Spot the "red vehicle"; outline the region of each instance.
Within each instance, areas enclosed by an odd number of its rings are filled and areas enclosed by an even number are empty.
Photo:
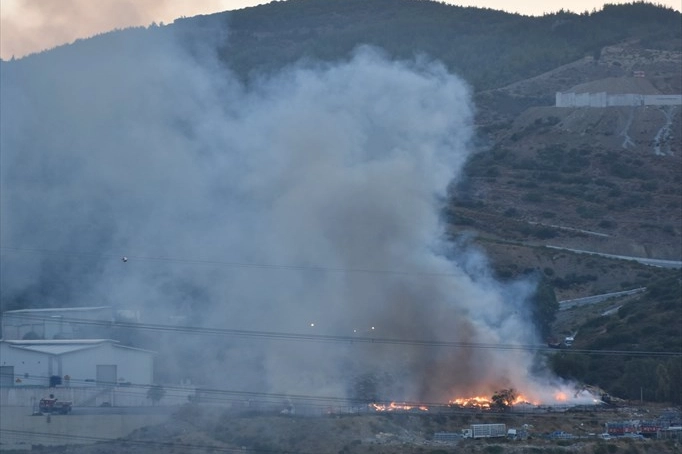
[[[607,433],[612,436],[623,436],[627,434],[634,434],[638,433],[638,422],[634,421],[618,421],[616,422],[608,422],[606,425]]]
[[[39,409],[41,413],[45,413],[50,414],[54,413],[67,414],[72,411],[72,402],[68,401],[60,401],[51,393],[50,396],[46,398],[42,398],[39,403]]]
[[[646,436],[652,436],[656,435],[658,431],[667,428],[667,425],[661,422],[655,421],[642,421],[640,424],[640,429],[639,434]]]

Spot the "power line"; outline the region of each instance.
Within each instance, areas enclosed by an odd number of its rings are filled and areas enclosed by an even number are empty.
[[[162,387],[165,391],[183,393],[191,391],[210,396],[224,402],[245,401],[250,401],[264,403],[281,402],[288,399],[294,399],[305,402],[311,406],[327,407],[331,403],[354,406],[364,404],[362,400],[336,396],[318,396],[302,394],[280,393],[272,393],[260,391],[234,390],[219,388],[177,386],[164,384]],[[70,378],[67,385],[54,389],[65,390],[72,388],[90,388],[100,390],[104,387],[115,388],[117,394],[143,396],[133,390],[147,391],[155,385],[149,384],[94,382],[83,379]],[[36,374],[30,376],[31,380],[42,380],[47,382],[51,377]],[[376,404],[388,404],[392,401],[376,400]],[[401,402],[406,405],[425,405],[414,402]],[[442,403],[430,403],[427,405],[445,405]]]
[[[210,398],[212,402],[250,402],[254,404],[266,404],[281,403],[285,401],[294,400],[300,405],[308,407],[328,408],[332,404],[341,406],[356,407],[370,404],[385,405],[397,403],[405,407],[415,407],[423,406],[451,411],[459,409],[468,411],[448,402],[422,401],[414,401],[402,400],[398,402],[394,399],[374,399],[370,402],[364,398],[357,398],[344,396],[280,393],[191,386],[173,385],[163,384],[162,388],[173,396],[174,391],[182,395],[190,391]],[[54,389],[67,391],[71,388],[79,389],[88,388],[101,391],[101,387],[115,389],[116,394],[135,396],[143,396],[134,390],[147,391],[156,385],[151,384],[95,382],[84,379],[69,378],[68,385]],[[539,404],[558,408],[574,406],[577,404]],[[31,375],[31,379],[47,380],[51,377],[42,375]],[[583,391],[577,388],[572,391]],[[521,409],[520,413],[528,413]],[[562,391],[556,388],[557,392]]]
[[[505,344],[419,339],[407,339],[360,336],[313,334],[220,328],[143,323],[123,322],[115,322],[70,318],[59,318],[61,323],[70,323],[81,325],[125,329],[143,330],[159,332],[169,332],[210,336],[226,336],[247,338],[330,343],[358,344],[397,345],[473,349],[486,349],[510,351],[554,352],[558,351],[542,344]],[[572,348],[559,351],[574,354],[603,355],[611,356],[682,357],[682,351],[607,350],[585,349],[578,349]],[[21,318],[40,321],[52,321],[38,315],[31,315],[21,314]]]
[[[416,271],[394,270],[363,268],[352,268],[304,265],[274,264],[250,262],[240,262],[219,260],[195,259],[172,257],[135,255],[119,255],[72,251],[68,252],[48,249],[24,248],[1,246],[0,251],[53,255],[58,255],[62,257],[89,257],[99,259],[112,259],[128,261],[135,260],[139,261],[162,262],[201,265],[212,265],[239,268],[303,271],[311,271],[331,273],[356,273],[413,276],[450,277],[458,276],[458,273],[447,273]]]
[[[361,413],[366,414],[384,413],[386,411],[370,409],[370,405],[387,406],[393,403],[403,408],[417,409],[422,406],[435,411],[431,413],[444,412],[451,414],[471,414],[471,410],[449,402],[415,401],[376,398],[370,401],[364,398],[285,393],[277,393],[258,391],[234,390],[222,388],[196,387],[189,387],[170,385],[161,386],[169,397],[174,397],[173,393],[184,394],[191,390],[198,399],[199,404],[204,403],[201,397],[210,399],[210,403],[237,403],[249,405],[247,407],[233,408],[237,411],[267,411],[262,408],[276,406],[280,408],[283,403],[290,402],[301,408],[305,408],[309,410],[314,408],[328,410],[334,406],[338,409],[344,407],[356,409],[360,407],[366,408],[365,412],[355,410],[351,412],[340,412],[351,414]],[[144,397],[134,390],[146,391],[157,385],[128,383],[124,384],[104,383],[99,382],[96,386],[84,379],[69,379],[69,385],[54,389],[65,391],[73,388],[81,390],[86,387],[101,391],[102,387],[108,387],[118,395]],[[581,405],[567,401],[566,403],[546,404],[533,405],[533,407],[569,408]],[[511,415],[533,413],[533,410],[516,409],[512,408],[504,412]],[[31,379],[49,380],[47,376],[31,375]]]
[[[23,436],[34,437],[42,437],[72,441],[96,443],[100,442],[109,443],[119,443],[125,446],[136,446],[176,448],[187,449],[207,449],[211,452],[245,452],[243,448],[233,448],[208,444],[166,442],[153,440],[114,439],[83,435],[43,432],[0,428],[0,433],[19,438]],[[428,406],[430,411],[421,411],[417,413],[408,410],[386,411],[369,411],[361,413],[346,413],[350,416],[365,416],[380,417],[395,414],[416,414],[427,417],[446,414],[451,415],[480,415],[482,410],[487,414],[493,415],[497,418],[513,418],[522,415],[542,418],[547,417],[553,418],[553,413],[539,412],[530,410],[522,411],[507,410],[502,412],[490,410],[468,409],[457,406],[438,404],[422,404]],[[292,451],[267,449],[268,448],[247,448],[246,452],[279,453],[284,454],[292,453]],[[245,413],[228,409],[223,415],[229,415],[238,417],[242,414],[254,415],[251,411]],[[265,416],[276,416],[271,411],[255,409],[255,413]],[[320,416],[294,416],[297,421],[308,420],[314,420]],[[557,405],[552,408],[572,407],[576,405]],[[342,413],[331,413],[330,417]],[[286,418],[291,418],[292,414],[287,414]],[[302,454],[301,450],[296,453]],[[595,409],[599,408],[595,404]]]
[[[37,437],[41,437],[71,441],[78,441],[82,443],[89,442],[93,444],[105,442],[112,443],[119,443],[125,445],[179,449],[198,449],[213,452],[242,453],[248,452],[259,453],[286,454],[303,454],[299,451],[274,450],[259,448],[250,448],[246,450],[239,448],[232,448],[206,444],[185,443],[157,441],[149,440],[117,439],[83,435],[29,431],[25,430],[7,429],[0,428],[0,433],[4,433],[8,435]]]

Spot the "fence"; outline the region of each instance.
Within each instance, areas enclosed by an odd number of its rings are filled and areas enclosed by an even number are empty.
[[[150,387],[146,386],[116,386],[60,387],[52,388],[36,386],[29,387],[0,387],[0,401],[3,406],[36,406],[40,399],[52,393],[60,400],[73,402],[74,407],[116,406],[120,407],[135,406],[150,406],[154,405],[167,406],[182,405],[188,403],[195,394],[195,387],[183,387],[169,386],[163,388],[164,392],[163,397],[156,403],[146,396]]]

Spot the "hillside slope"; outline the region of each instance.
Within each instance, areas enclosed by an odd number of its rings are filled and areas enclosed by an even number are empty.
[[[682,33],[679,12],[649,4],[607,5],[603,10],[581,15],[563,12],[539,17],[526,17],[490,10],[458,7],[435,2],[404,0],[349,1],[291,0],[230,12],[180,19],[170,26],[118,31],[4,64],[42,65],[80,53],[123,48],[131,42],[177,39],[188,44],[195,54],[212,51],[215,47],[227,67],[249,84],[257,85],[264,73],[273,72],[302,59],[328,61],[344,60],[358,45],[374,45],[396,58],[409,59],[421,54],[440,61],[474,88],[477,141],[472,145],[478,152],[466,170],[466,178],[454,189],[446,217],[454,235],[476,233],[505,275],[546,267],[546,262],[534,260],[534,253],[524,253],[524,262],[505,256],[507,247],[497,248],[500,240],[533,247],[548,245],[627,256],[680,260],[682,256],[682,179],[678,172],[682,166],[681,107],[585,109],[553,108],[555,92],[636,89],[667,94],[682,93]],[[608,287],[601,284],[594,288],[572,288],[579,295]],[[645,81],[632,80],[633,70],[646,73]],[[592,274],[575,263],[572,273],[580,275]]]
[[[587,57],[538,76],[498,89],[477,94],[482,151],[469,162],[466,180],[453,190],[452,222],[461,229],[473,229],[482,237],[497,241],[486,241],[485,246],[503,269],[519,265],[518,260],[507,260],[498,240],[512,241],[534,247],[546,245],[625,256],[657,258],[678,261],[682,255],[682,178],[679,171],[682,166],[682,106],[655,107],[554,108],[552,100],[541,97],[559,91],[624,93],[639,88],[646,92],[676,93],[680,90],[682,54],[678,52],[647,50],[637,43],[625,43],[604,48],[600,58]],[[595,288],[576,288],[567,297],[608,290],[603,284],[610,280],[614,292],[633,280],[623,273],[619,283],[609,279],[604,271],[595,273],[575,262],[565,273],[594,275]],[[528,260],[525,267],[546,268],[549,260],[533,261],[532,254],[523,254]],[[644,80],[631,77],[634,70],[645,71]]]
[[[632,400],[640,399],[672,402],[676,404],[682,403],[682,390],[679,385],[682,380],[682,361],[679,356],[682,336],[682,286],[678,276],[672,276],[649,285],[645,293],[639,296],[609,301],[594,308],[570,309],[559,315],[555,329],[577,334],[574,347],[582,353],[563,352],[551,357],[555,370],[565,377],[601,386],[613,395]],[[600,351],[644,351],[648,354],[621,357],[596,353]]]

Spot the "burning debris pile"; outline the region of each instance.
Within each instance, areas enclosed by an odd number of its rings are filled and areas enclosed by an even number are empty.
[[[423,405],[414,405],[403,403],[398,403],[392,402],[388,404],[382,404],[374,403],[370,406],[376,411],[380,412],[403,411],[408,411],[417,410],[425,412],[429,410],[427,406]]]
[[[544,401],[533,401],[511,389],[505,389],[497,392],[490,397],[478,396],[454,398],[446,404],[439,404],[423,405],[411,403],[403,403],[391,402],[390,404],[380,403],[369,404],[371,409],[378,412],[391,412],[430,411],[445,412],[452,410],[493,411],[531,411],[544,408],[567,408],[578,405],[598,405],[603,402],[587,390],[576,390],[572,398],[562,391],[557,391],[552,399]]]
[[[541,400],[533,400],[522,394],[518,394],[512,389],[498,391],[491,397],[476,396],[467,398],[457,398],[450,401],[448,405],[463,409],[494,410],[524,409],[542,407],[567,407],[579,405],[596,405],[602,402],[594,395],[588,391],[584,390],[576,390],[571,398],[565,391],[557,391],[549,399]]]

